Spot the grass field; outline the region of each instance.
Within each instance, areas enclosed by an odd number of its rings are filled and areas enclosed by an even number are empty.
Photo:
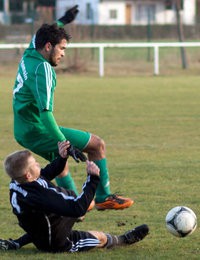
[[[103,230],[110,233],[119,234],[143,223],[147,223],[150,228],[150,234],[143,242],[127,247],[122,247],[111,250],[95,250],[87,253],[70,255],[62,254],[46,254],[37,251],[33,245],[29,245],[16,252],[0,252],[0,259],[113,259],[200,259],[200,248],[199,243],[200,237],[199,226],[192,235],[182,239],[176,238],[167,232],[165,226],[165,217],[169,209],[178,205],[184,205],[192,208],[199,218],[200,214],[199,202],[200,198],[199,188],[200,178],[200,76],[124,77],[109,77],[105,78],[63,75],[58,75],[58,86],[56,90],[55,117],[60,125],[83,129],[95,133],[104,138],[107,144],[107,153],[110,175],[112,192],[118,192],[123,195],[132,197],[136,202],[131,208],[121,211],[110,211],[100,212],[93,210],[88,214],[84,222],[76,225],[75,229],[88,230]],[[11,94],[13,81],[16,73],[8,72],[6,77],[1,70],[0,74],[1,82],[0,124],[1,128],[0,151],[1,164],[7,154],[21,148],[13,139],[12,124]],[[15,238],[23,233],[11,211],[8,196],[8,187],[9,181],[1,165],[0,172],[0,238]],[[77,164],[70,159],[71,171],[80,190],[85,177],[83,164]],[[45,161],[36,156],[43,166]]]

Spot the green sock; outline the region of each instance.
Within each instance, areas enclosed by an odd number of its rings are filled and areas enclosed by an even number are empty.
[[[107,197],[111,194],[110,189],[109,175],[107,167],[107,161],[105,157],[104,159],[103,159],[96,161],[95,160],[95,164],[99,167],[100,171],[100,182],[97,188],[96,192],[96,196],[95,200],[98,204],[98,202],[103,202],[106,198]]]
[[[71,176],[70,172],[67,172],[69,173],[65,176],[60,178],[56,177],[56,181],[57,185],[64,188],[69,190],[73,190],[76,194],[77,196],[78,194],[78,192],[76,186],[72,177]]]

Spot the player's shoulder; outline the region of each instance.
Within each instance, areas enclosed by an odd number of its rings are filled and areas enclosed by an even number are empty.
[[[54,75],[55,73],[54,69],[52,67],[49,62],[48,62],[44,60],[39,60],[41,61],[37,63],[36,70],[37,75],[38,73],[42,73],[46,75]]]

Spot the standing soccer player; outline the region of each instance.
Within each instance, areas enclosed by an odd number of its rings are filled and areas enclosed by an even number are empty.
[[[15,138],[19,144],[37,154],[50,161],[54,160],[58,153],[57,142],[62,141],[69,140],[76,152],[76,148],[88,154],[88,159],[95,162],[100,170],[100,181],[96,193],[95,203],[98,210],[111,209],[122,209],[130,207],[133,203],[132,199],[119,196],[112,194],[110,190],[109,175],[107,167],[107,162],[105,152],[105,143],[101,138],[91,133],[75,129],[58,126],[53,114],[54,98],[54,92],[56,85],[56,74],[53,68],[59,64],[60,60],[64,57],[66,47],[69,42],[70,37],[63,28],[64,25],[74,20],[78,12],[77,5],[66,12],[64,16],[57,21],[57,23],[52,25],[44,24],[38,30],[29,47],[24,53],[19,65],[13,92],[14,131]],[[58,185],[71,190],[78,194],[75,184],[70,174],[67,161],[65,167],[60,175],[56,179]]]

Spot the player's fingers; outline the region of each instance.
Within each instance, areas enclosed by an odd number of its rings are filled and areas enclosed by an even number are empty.
[[[86,161],[87,165],[87,170],[88,174],[92,174],[99,175],[99,173],[100,171],[98,167],[94,162],[86,160],[88,161]]]
[[[59,150],[60,151],[65,153],[65,156],[67,154],[67,150],[70,146],[70,142],[69,141],[66,141],[62,142],[58,142],[58,146]]]

